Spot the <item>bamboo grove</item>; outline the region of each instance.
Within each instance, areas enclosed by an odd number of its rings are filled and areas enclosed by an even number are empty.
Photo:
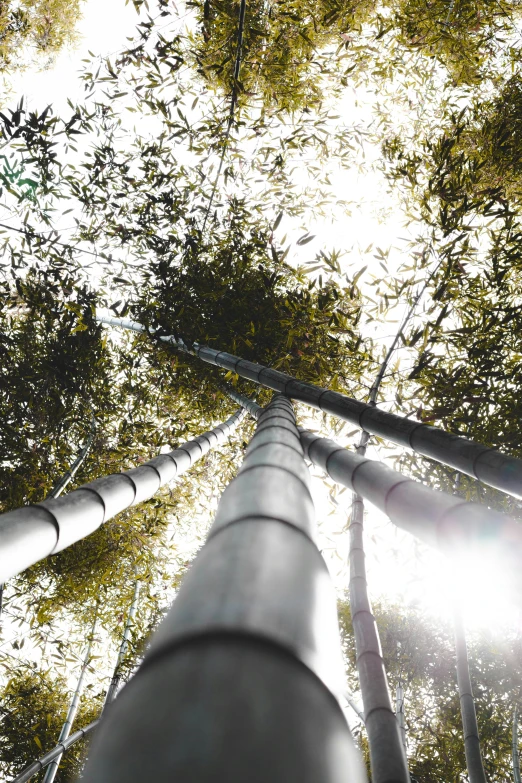
[[[446,625],[412,602],[372,601],[374,506],[397,531],[401,569],[412,550],[419,562],[440,550],[456,583],[470,557],[494,597],[505,580],[516,613],[520,600],[522,463],[520,399],[521,156],[522,88],[519,1],[411,0],[199,0],[179,8],[160,0],[155,8],[136,0],[136,37],[108,59],[90,55],[81,75],[86,97],[62,111],[17,100],[0,111],[0,413],[0,773],[5,781],[191,780],[423,783],[520,781],[518,734],[522,680],[520,631],[514,620],[504,637],[468,630],[465,611]],[[2,11],[1,69],[15,71],[14,53],[34,44],[45,56],[73,38],[79,5],[44,5],[29,1]],[[381,213],[401,216],[392,247],[351,242],[367,196],[349,186],[356,174],[381,189]],[[334,557],[344,558],[341,583],[333,582],[324,503],[338,522]],[[391,533],[380,544],[381,563],[393,560]]]

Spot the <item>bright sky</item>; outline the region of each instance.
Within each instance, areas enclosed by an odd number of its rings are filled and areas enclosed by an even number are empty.
[[[367,559],[369,582],[373,598],[419,605],[439,617],[451,619],[451,603],[455,588],[455,574],[442,556],[417,543],[411,536],[398,530],[379,512],[372,510],[367,515]],[[388,189],[381,175],[370,166],[376,150],[367,148],[367,171],[340,172],[332,179],[340,197],[354,203],[351,215],[346,215],[332,226],[330,221],[316,220],[305,228],[318,237],[305,250],[311,257],[321,248],[342,248],[348,251],[346,266],[371,264],[376,275],[383,275],[377,261],[361,252],[369,245],[395,248],[390,257],[390,272],[404,259],[404,220],[398,204],[388,196]],[[59,112],[68,98],[81,100],[84,85],[76,78],[89,51],[102,55],[115,53],[126,46],[126,38],[132,35],[137,18],[132,4],[125,6],[122,0],[87,0],[79,30],[82,39],[76,51],[62,52],[53,68],[43,72],[27,72],[12,80],[12,97],[7,103],[12,106],[23,94],[31,108],[42,109],[51,102]],[[456,580],[461,597],[465,619],[469,628],[489,627],[498,634],[507,623],[513,631],[521,631],[520,611],[513,622],[513,604],[508,593],[494,594],[486,577],[490,570],[490,565],[470,563]],[[346,491],[336,495],[335,504],[328,496],[332,489],[315,470],[313,486],[320,527],[322,548],[339,591],[346,589],[348,576],[346,566],[348,539],[345,529],[350,503],[350,493]],[[347,123],[371,122],[366,96],[347,91],[342,110]],[[378,336],[390,342],[397,326],[388,324],[378,329]],[[300,226],[285,226],[283,221],[280,230],[297,236]],[[352,438],[340,438],[344,445],[353,444]],[[368,456],[377,457],[371,447]]]

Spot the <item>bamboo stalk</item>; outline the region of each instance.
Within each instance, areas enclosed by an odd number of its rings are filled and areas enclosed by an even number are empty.
[[[91,652],[96,625],[97,619],[96,617],[93,623],[79,677],[76,688],[58,739],[58,745],[64,742],[69,737],[71,728],[76,716],[83,688],[83,684],[91,656]],[[43,783],[53,783],[61,760],[62,754],[57,754],[47,767]]]
[[[63,549],[93,532],[105,522],[120,512],[153,496],[161,486],[187,470],[214,446],[220,444],[230,435],[245,416],[244,410],[240,410],[222,424],[190,441],[183,444],[177,449],[167,454],[161,454],[137,468],[96,479],[59,498],[46,500],[38,504],[25,507],[0,515],[0,581],[5,581],[36,562]]]
[[[137,579],[135,582],[132,600],[126,622],[117,660],[105,700],[103,710],[114,700],[121,678],[120,672],[121,666],[126,654],[128,646],[128,642],[136,613],[138,604],[139,590],[140,583]]]
[[[231,354],[194,343],[190,348],[182,339],[171,336],[160,336],[159,339],[172,345],[178,350],[196,356],[206,362],[235,373],[245,378],[349,422],[370,433],[391,441],[422,455],[447,465],[518,498],[522,498],[522,460],[505,454],[460,436],[446,432],[438,428],[387,412],[339,393],[297,380],[292,376],[240,358]],[[128,319],[121,319],[105,316],[97,316],[99,322],[144,333],[145,327]]]
[[[48,498],[55,498],[59,496],[72,480],[87,456],[92,446],[96,432],[96,422],[93,411],[91,411],[91,426],[89,435],[85,443],[78,452],[78,454],[70,467],[53,488],[47,497]]]
[[[484,551],[487,546],[488,555],[502,558],[503,568],[512,573],[513,584],[522,591],[522,576],[520,566],[522,559],[522,526],[509,516],[475,503],[467,503],[460,498],[432,489],[404,476],[380,462],[367,459],[345,449],[334,442],[301,429],[301,440],[306,456],[325,471],[333,480],[356,492],[385,513],[395,525],[407,531],[431,546],[437,547],[451,555],[459,547]]]
[[[344,690],[344,676],[336,613],[336,597],[327,568],[314,541],[316,533],[308,475],[290,401],[277,396],[258,418],[258,424],[239,473],[224,492],[206,542],[191,567],[168,614],[153,638],[141,667],[107,711],[103,731],[97,734],[84,774],[83,783],[129,783],[187,781],[194,783],[320,783],[361,783],[366,777],[341,706]]]
[[[483,766],[475,707],[472,689],[469,667],[465,634],[461,613],[456,601],[454,607],[454,626],[456,653],[457,681],[458,685],[464,740],[466,762],[469,779],[469,783],[486,783],[486,778]]]
[[[512,757],[513,775],[514,783],[522,783],[519,755],[518,742],[518,711],[515,705],[513,721],[512,740]]]
[[[407,753],[407,747],[406,730],[404,708],[404,689],[400,680],[396,690],[396,716],[399,728],[401,739],[405,754]]]
[[[83,728],[78,730],[62,742],[60,742],[50,751],[26,767],[14,778],[9,783],[25,783],[38,773],[59,756],[63,755],[71,747],[86,736],[97,727],[99,720],[95,720]]]

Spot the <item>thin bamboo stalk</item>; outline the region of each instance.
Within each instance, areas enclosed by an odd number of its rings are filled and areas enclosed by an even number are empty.
[[[470,675],[465,633],[461,613],[457,603],[454,603],[454,626],[456,653],[457,681],[458,685],[464,740],[466,763],[470,783],[486,783],[486,778],[483,766],[475,707]]]
[[[96,479],[59,498],[46,500],[38,504],[25,507],[0,515],[0,581],[5,581],[36,562],[63,549],[93,532],[105,522],[120,512],[153,496],[161,486],[187,470],[213,447],[224,441],[244,418],[245,412],[240,410],[222,424],[190,441],[183,444],[177,449],[167,454],[162,454],[134,469]]]
[[[503,568],[511,572],[514,585],[522,591],[522,576],[520,566],[522,559],[522,526],[509,516],[475,503],[467,503],[460,498],[434,490],[406,477],[380,462],[367,459],[345,449],[335,442],[301,429],[300,435],[305,454],[313,462],[320,467],[335,481],[354,491],[384,512],[394,524],[419,538],[429,545],[437,547],[451,555],[459,547],[484,551],[487,546],[488,556],[502,558]]]
[[[79,677],[75,691],[64,723],[62,727],[58,741],[58,745],[64,742],[69,737],[71,728],[77,713],[82,692],[85,677],[91,656],[91,652],[97,620],[95,619],[93,623]],[[50,763],[47,768],[43,781],[43,783],[53,783],[61,760],[62,754],[57,754]]]
[[[512,740],[512,757],[513,775],[514,783],[522,783],[519,755],[518,740],[518,711],[515,705],[513,721]]]
[[[95,720],[83,728],[78,730],[62,742],[60,742],[50,751],[26,767],[14,778],[9,783],[25,783],[42,770],[56,758],[64,754],[71,747],[86,736],[97,727],[99,720]]]
[[[344,675],[337,623],[335,594],[327,569],[314,540],[316,534],[308,474],[290,401],[277,396],[259,416],[256,431],[247,449],[241,470],[223,494],[208,539],[193,563],[168,614],[152,640],[142,666],[107,711],[103,731],[97,734],[84,774],[83,783],[129,783],[187,781],[194,783],[290,783],[358,783],[366,778],[341,706],[344,690]]]
[[[50,498],[55,498],[62,494],[65,489],[72,480],[87,456],[92,446],[96,432],[96,420],[91,410],[91,426],[89,435],[86,441],[79,451],[78,454],[70,467],[53,488],[47,497]]]
[[[446,432],[438,428],[387,412],[339,393],[297,380],[292,376],[240,358],[231,354],[194,343],[190,348],[182,339],[171,336],[160,336],[159,339],[172,345],[178,350],[196,356],[206,362],[233,372],[245,378],[349,422],[370,433],[391,441],[422,455],[438,461],[518,498],[522,498],[522,460],[457,435]],[[97,320],[101,323],[141,332],[147,332],[142,325],[127,319],[98,316]]]
[[[127,617],[117,660],[111,680],[106,696],[103,709],[105,709],[115,698],[121,678],[120,670],[127,651],[129,639],[137,609],[138,603],[140,582],[136,579],[134,587],[133,595],[129,612]]]
[[[407,753],[407,745],[406,730],[404,708],[404,689],[400,680],[396,690],[396,716],[399,727],[400,734],[405,754]]]

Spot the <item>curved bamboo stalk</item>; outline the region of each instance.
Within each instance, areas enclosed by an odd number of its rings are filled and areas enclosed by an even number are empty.
[[[512,757],[513,775],[514,783],[522,783],[519,755],[518,740],[518,711],[515,705],[513,721],[512,742]]]
[[[84,444],[79,451],[75,459],[70,467],[53,488],[46,499],[58,497],[64,490],[72,480],[87,456],[92,446],[96,432],[96,420],[91,409],[91,424],[89,436]]]
[[[517,498],[522,498],[522,460],[502,453],[486,446],[432,426],[387,412],[339,393],[297,380],[292,376],[240,358],[231,354],[194,343],[192,347],[188,347],[182,339],[171,336],[160,336],[159,339],[172,345],[178,350],[196,356],[206,362],[235,373],[244,378],[260,384],[306,404],[347,421],[370,433],[391,441],[422,455],[443,463]],[[127,319],[97,316],[99,322],[144,333],[145,329],[142,325]]]
[[[98,726],[99,718],[83,728],[78,730],[62,742],[60,742],[50,751],[26,767],[14,778],[9,783],[25,783],[42,770],[56,758],[64,754],[71,747],[86,736]]]
[[[482,760],[479,734],[469,668],[465,633],[461,614],[457,603],[454,603],[454,627],[456,651],[457,680],[463,728],[466,763],[470,783],[487,783]]]
[[[141,667],[107,712],[104,729],[95,740],[84,774],[83,783],[129,783],[185,781],[211,783],[233,782],[269,783],[361,783],[366,778],[340,703],[344,692],[344,675],[336,616],[336,598],[327,568],[314,541],[316,533],[308,475],[290,401],[277,396],[259,416],[256,431],[247,449],[241,470],[223,494],[208,539],[193,563],[168,614],[154,636]]]
[[[0,581],[4,581],[38,561],[63,549],[93,532],[105,522],[120,512],[153,496],[161,486],[187,470],[214,446],[224,441],[233,431],[246,414],[242,408],[221,425],[187,442],[168,454],[161,454],[137,468],[96,479],[59,498],[46,500],[38,504],[25,507],[0,515]]]
[[[511,570],[514,584],[522,591],[522,575],[520,567],[522,560],[522,526],[509,516],[475,503],[468,503],[460,498],[427,487],[405,476],[382,463],[354,454],[333,441],[301,429],[300,434],[305,455],[337,482],[356,492],[385,513],[395,525],[409,532],[429,545],[440,548],[449,554],[453,554],[457,547],[488,549],[489,556],[496,555],[502,557],[503,567]]]
[[[83,688],[83,684],[91,656],[91,652],[97,620],[96,616],[89,637],[87,647],[76,688],[63,725],[59,736],[58,745],[62,744],[69,737],[71,728],[76,716]],[[51,761],[47,768],[43,781],[43,783],[53,783],[61,760],[61,754],[57,754]]]
[[[113,701],[116,695],[119,683],[121,678],[120,673],[121,666],[127,651],[130,634],[136,613],[138,604],[140,582],[137,579],[135,582],[132,600],[126,622],[117,660],[104,703],[103,710]]]

